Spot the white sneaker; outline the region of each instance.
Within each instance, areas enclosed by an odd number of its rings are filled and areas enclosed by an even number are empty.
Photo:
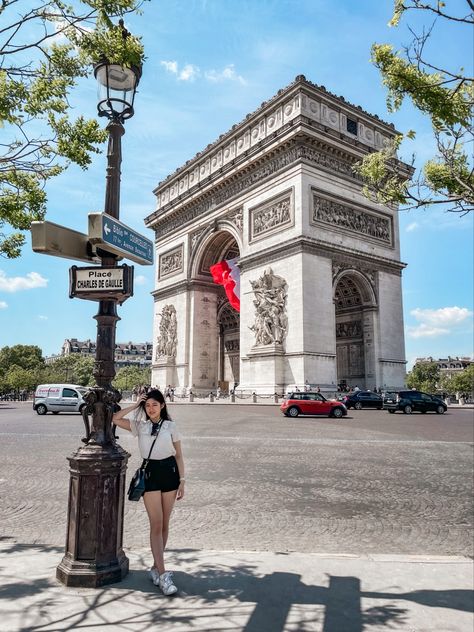
[[[156,567],[152,567],[149,572],[151,579],[154,585],[158,586],[160,583],[160,575]]]
[[[169,596],[176,593],[178,589],[174,584],[172,578],[172,573],[169,571],[162,574],[159,580],[159,584],[160,588],[164,594],[164,595]]]

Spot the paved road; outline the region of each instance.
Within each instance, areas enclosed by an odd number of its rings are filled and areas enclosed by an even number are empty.
[[[223,550],[295,551],[306,553],[472,555],[472,532],[473,410],[451,409],[444,415],[390,415],[383,411],[351,411],[349,417],[341,421],[310,418],[284,419],[276,406],[191,405],[180,404],[170,408],[181,429],[187,465],[187,496],[176,508],[168,547]],[[79,446],[83,431],[80,415],[36,416],[30,404],[0,403],[0,537],[7,536],[20,543],[64,546],[68,483],[69,479],[66,457]],[[147,521],[142,504],[126,503],[124,544],[128,547],[148,547]],[[138,464],[136,440],[121,430],[120,442],[130,453],[129,474]]]

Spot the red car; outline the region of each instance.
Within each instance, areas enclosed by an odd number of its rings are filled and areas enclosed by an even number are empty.
[[[319,393],[315,392],[294,392],[288,394],[286,399],[282,403],[280,408],[285,416],[289,416],[294,418],[301,414],[304,415],[326,415],[331,417],[340,418],[347,415],[347,410],[343,403],[336,400],[329,400]]]

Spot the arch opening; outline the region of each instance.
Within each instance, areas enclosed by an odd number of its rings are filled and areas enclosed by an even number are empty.
[[[336,284],[334,294],[336,334],[337,383],[340,390],[348,390],[357,386],[362,389],[368,388],[366,348],[367,344],[367,337],[371,337],[371,332],[366,331],[364,315],[364,311],[371,298],[367,289],[354,274],[347,274],[340,277]]]
[[[205,284],[205,295],[213,295],[213,301],[205,307],[207,316],[203,319],[202,308],[194,309],[192,326],[196,342],[195,346],[200,348],[192,369],[193,377],[192,381],[198,389],[209,389],[215,391],[218,387],[224,393],[237,386],[240,380],[240,316],[238,311],[232,307],[223,287],[214,283],[210,270],[211,266],[221,261],[239,258],[240,254],[239,246],[234,236],[225,230],[221,230],[204,239],[198,248],[192,266],[192,279]],[[208,338],[203,337],[202,326],[204,322]],[[201,291],[196,299],[204,301]]]

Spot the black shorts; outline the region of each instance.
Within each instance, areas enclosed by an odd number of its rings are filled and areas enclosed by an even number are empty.
[[[167,492],[177,490],[179,486],[180,480],[178,468],[174,455],[167,458],[160,460],[149,460],[145,470],[145,492],[156,491]]]

